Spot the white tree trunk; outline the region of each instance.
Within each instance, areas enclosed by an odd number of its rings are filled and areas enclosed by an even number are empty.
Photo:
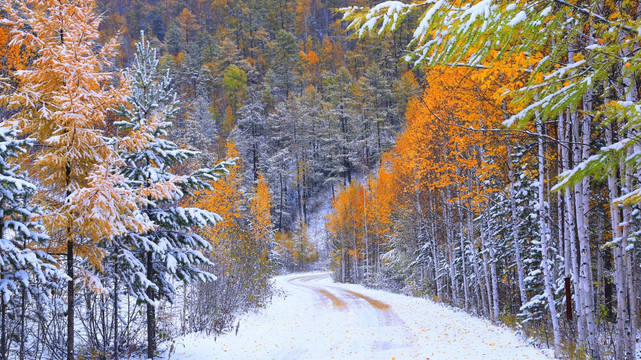
[[[482,253],[483,269],[485,281],[485,289],[487,293],[487,308],[488,314],[491,319],[495,319],[498,315],[494,310],[492,306],[493,300],[490,273],[488,265],[489,261],[488,258],[487,243],[486,234],[483,230],[483,226],[481,224],[480,228],[481,232],[481,237],[480,235]]]
[[[459,306],[459,299],[458,292],[459,294],[458,283],[456,280],[456,267],[455,262],[454,239],[454,232],[452,220],[452,214],[451,207],[447,203],[447,198],[446,198],[443,206],[444,210],[446,228],[447,240],[447,248],[449,260],[449,269],[451,284],[451,292],[452,302],[457,306]],[[448,198],[450,196],[448,188]]]
[[[583,190],[582,183],[580,182],[573,187],[573,192],[571,196],[571,200],[568,205],[569,216],[571,220],[570,227],[571,235],[570,239],[571,245],[572,265],[572,269],[577,318],[578,342],[582,347],[587,349],[587,343],[588,339],[586,330],[585,303],[586,299],[583,287],[582,275],[580,263],[584,260],[580,257],[584,255],[578,251],[576,234],[578,237],[578,242],[585,241],[586,236],[584,223],[583,206]],[[570,122],[570,126],[567,135],[567,139],[573,143],[573,162],[571,166],[577,166],[581,160],[581,148],[579,132],[579,122],[577,113],[568,109],[568,118]]]
[[[629,244],[630,229],[632,218],[632,209],[630,205],[625,205],[623,211],[624,216],[623,239],[621,245],[625,255],[627,279],[627,291],[629,311],[629,323],[627,326],[628,333],[626,337],[627,349],[627,353],[631,358],[635,358],[636,352],[637,318],[637,296],[635,289],[636,267],[634,263],[634,244],[630,245],[631,249],[628,249]],[[636,80],[633,78],[625,78],[626,90],[625,97],[626,101],[634,103],[638,102],[638,96]],[[634,170],[631,165],[626,165],[625,170],[625,185],[627,192],[633,191],[633,182]],[[634,130],[631,130],[627,137],[632,137],[638,135]],[[628,149],[628,157],[633,156],[635,149]]]
[[[597,329],[594,312],[595,308],[592,271],[591,267],[592,263],[592,259],[590,249],[590,240],[588,236],[588,228],[589,194],[590,190],[589,185],[589,181],[587,178],[575,186],[575,197],[577,228],[579,242],[580,258],[580,267],[581,311],[581,317],[585,323],[587,332],[587,338],[580,338],[585,340],[584,347],[589,350],[589,355],[595,359],[601,358],[597,339],[598,338]],[[580,156],[581,161],[587,160],[589,155],[589,142],[591,133],[589,116],[583,119],[582,130],[582,138],[579,133],[579,127],[578,114],[572,118],[573,122],[574,142],[581,147],[581,152],[575,153],[575,158]],[[586,98],[584,101],[584,110],[589,110],[590,105]]]
[[[544,281],[545,295],[547,300],[553,329],[554,341],[554,348],[555,356],[560,356],[561,352],[561,336],[559,324],[557,316],[556,305],[554,297],[553,282],[550,273],[550,267],[554,267],[554,263],[550,259],[548,245],[550,234],[547,218],[548,216],[545,204],[545,153],[543,138],[544,131],[542,122],[538,121],[537,125],[538,137],[538,170],[539,174],[538,178],[539,182],[538,184],[539,218],[542,259],[541,265],[544,276]]]
[[[615,244],[613,251],[615,275],[614,273],[614,280],[616,288],[617,308],[617,322],[615,334],[615,345],[616,357],[619,359],[632,359],[628,355],[629,344],[628,335],[629,331],[626,328],[629,324],[626,275],[627,270],[625,257],[626,253],[624,249],[624,236],[621,224],[621,212],[620,207],[613,202],[619,196],[618,187],[618,175],[615,169],[608,177],[609,199],[609,203],[612,227],[613,231],[613,240]],[[606,129],[606,141],[609,146],[613,143],[613,136],[610,124]]]
[[[463,290],[464,296],[464,308],[466,312],[469,312],[469,291],[467,271],[466,257],[466,253],[465,236],[463,232],[462,217],[463,216],[461,208],[460,199],[459,202],[459,222],[460,234],[459,239],[461,255],[462,270],[462,274],[464,291]]]
[[[363,205],[364,227],[364,231],[365,253],[365,270],[364,275],[367,279],[369,276],[369,270],[370,266],[369,259],[369,246],[368,229],[367,206],[367,184],[363,185],[364,189],[363,194]]]
[[[442,296],[441,289],[440,269],[439,252],[437,241],[436,221],[431,221],[430,227],[431,231],[431,236],[433,256],[433,261],[435,281],[436,291],[436,296]],[[434,205],[432,203],[431,208],[434,209]]]
[[[493,305],[494,318],[498,318],[500,314],[499,300],[498,283],[498,277],[496,265],[496,261],[492,261],[490,264],[490,270],[492,278]],[[495,255],[494,243],[489,246],[490,257],[495,260],[496,253]]]
[[[576,219],[574,194],[570,188],[564,189],[564,199],[567,221],[567,227],[564,252],[566,261],[566,267],[569,267],[573,287],[573,297],[575,304],[576,323],[579,342],[585,338],[585,328],[583,318],[581,311],[582,307],[582,297],[580,296],[579,265],[577,244],[576,237]],[[563,120],[563,142],[569,146],[572,144],[572,130],[571,126],[573,115],[569,110],[566,117],[570,120],[569,124]],[[562,164],[564,171],[570,170],[572,166],[569,153],[569,149],[564,148],[562,152]],[[574,151],[577,151],[576,146]],[[569,257],[570,262],[567,261]]]
[[[517,224],[518,224],[519,220],[517,216],[516,201],[516,196],[514,187],[516,182],[512,161],[512,158],[510,148],[510,144],[506,145],[508,157],[507,161],[508,167],[508,172],[510,184],[509,189],[510,202],[511,220],[511,236],[514,249],[515,257],[517,268],[517,276],[521,305],[522,306],[528,302],[524,281],[525,276],[524,273],[524,267],[522,257],[521,243],[519,237],[519,232]]]

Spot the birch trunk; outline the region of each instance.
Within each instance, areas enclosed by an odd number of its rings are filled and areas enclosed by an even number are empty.
[[[582,312],[581,317],[585,323],[587,332],[587,342],[583,344],[589,351],[589,355],[595,359],[600,358],[600,352],[597,339],[598,339],[597,329],[594,312],[595,307],[594,298],[593,280],[591,267],[592,261],[590,249],[590,240],[588,236],[588,228],[589,194],[590,190],[589,185],[589,179],[585,178],[575,186],[575,196],[577,227],[579,241],[580,261],[580,280]],[[587,161],[589,154],[589,141],[591,133],[589,117],[584,118],[581,131],[582,138],[579,133],[579,124],[578,117],[576,114],[573,119],[574,142],[581,147],[581,153],[577,152],[576,157],[580,156],[580,161]],[[586,112],[591,110],[591,105],[588,99],[591,95],[588,93],[584,100],[584,109]]]
[[[495,318],[498,318],[500,314],[499,300],[498,283],[498,277],[495,258],[496,254],[495,255],[494,242],[489,247],[490,256],[493,260],[490,264],[490,268],[492,279],[493,303],[493,309]]]
[[[634,359],[636,355],[637,314],[637,295],[635,291],[634,280],[636,277],[635,272],[636,267],[634,263],[634,244],[630,244],[628,240],[630,235],[630,229],[632,218],[632,209],[630,205],[625,205],[623,209],[624,218],[623,227],[624,236],[621,245],[623,253],[624,251],[627,277],[627,292],[629,311],[628,317],[629,321],[627,328],[626,341],[627,355]],[[625,100],[635,104],[638,100],[638,96],[636,80],[631,77],[627,77],[623,80],[626,87]],[[633,191],[633,184],[634,172],[633,165],[626,165],[625,170],[625,187],[627,192]],[[631,148],[628,151],[628,158],[632,157],[635,153],[635,149]],[[634,130],[630,130],[628,137],[632,138],[638,134]]]
[[[633,291],[634,287],[634,269],[632,265],[633,261],[633,255],[634,245],[629,242],[630,232],[630,224],[632,220],[631,211],[631,206],[625,205],[623,208],[623,222],[621,225],[623,228],[623,234],[621,246],[624,257],[625,274],[627,275],[625,279],[625,291],[628,303],[628,316],[625,320],[625,330],[626,358],[635,359],[636,331],[636,295]],[[632,190],[632,179],[630,167],[626,166],[625,171],[625,187],[627,193]],[[628,156],[633,152],[630,149]]]
[[[430,226],[431,230],[432,241],[433,259],[434,272],[436,291],[436,296],[441,296],[441,287],[440,274],[439,259],[437,242],[436,227],[436,222],[432,221]]]
[[[490,278],[490,274],[488,266],[488,255],[485,238],[486,234],[483,230],[483,226],[481,224],[480,229],[481,233],[480,238],[482,254],[483,267],[482,269],[484,274],[486,297],[487,301],[486,305],[489,318],[494,319],[496,316],[492,306],[492,302],[493,300],[492,295],[492,291]]]
[[[614,265],[614,280],[616,288],[617,308],[617,321],[615,335],[615,345],[616,357],[622,359],[631,359],[628,355],[628,346],[626,325],[628,325],[628,310],[626,285],[626,280],[625,252],[623,246],[623,233],[621,225],[621,211],[614,201],[619,196],[618,187],[618,174],[614,169],[608,177],[609,201],[611,219],[611,223],[613,231],[613,242],[615,245],[613,249]],[[606,137],[607,145],[612,145],[613,141],[613,133],[610,124],[606,129]]]
[[[454,234],[453,225],[451,221],[451,217],[452,213],[451,208],[447,203],[447,197],[446,199],[443,207],[444,209],[444,219],[446,228],[447,240],[447,249],[449,256],[449,268],[451,284],[452,290],[451,288],[452,299],[453,303],[459,306],[459,302],[458,295],[459,291],[458,287],[458,283],[456,280],[456,268],[455,263],[454,240]],[[449,197],[449,189],[447,190],[448,195]]]
[[[517,216],[516,200],[516,196],[514,187],[516,182],[512,161],[512,157],[509,144],[506,146],[508,154],[508,173],[510,184],[509,189],[512,230],[511,234],[512,242],[514,249],[515,257],[517,268],[517,277],[521,302],[521,306],[525,305],[528,301],[524,282],[525,275],[524,274],[524,267],[522,257],[521,242],[520,244],[518,224],[519,220]]]
[[[575,206],[576,194],[572,189],[567,188],[564,193],[564,197],[566,208],[566,212],[568,219],[568,232],[569,238],[566,244],[569,249],[571,261],[571,273],[576,313],[577,338],[579,342],[586,338],[585,324],[582,312],[583,307],[580,286],[579,253],[577,248],[576,229],[577,214]],[[566,128],[565,137],[567,144],[572,144],[572,127],[573,119],[575,115],[568,110],[566,115],[570,121],[565,124]],[[571,157],[568,153],[563,160],[564,169],[568,170],[572,168],[573,164]],[[576,155],[579,150],[575,143],[572,154]]]
[[[459,240],[461,253],[462,271],[463,284],[464,290],[464,308],[466,312],[469,312],[469,303],[468,280],[466,264],[465,237],[463,232],[462,217],[462,213],[460,207],[460,197],[459,199],[459,224],[460,236]]]
[[[564,190],[562,196],[563,206],[559,206],[559,214],[564,213],[562,225],[562,234],[564,254],[564,275],[566,279],[571,279],[572,263],[571,248],[570,233],[572,229],[572,221],[570,218],[567,205],[570,201],[571,196],[569,190]],[[560,142],[561,168],[563,172],[569,170],[569,149],[570,143],[566,134],[567,134],[565,122],[563,114],[559,116],[558,125],[558,134]]]
[[[544,129],[541,121],[537,121],[538,143],[538,169],[539,175],[538,192],[539,222],[541,234],[540,236],[541,240],[542,264],[541,264],[544,277],[544,281],[545,293],[548,304],[553,330],[554,340],[554,348],[555,356],[560,356],[561,352],[561,337],[559,324],[557,316],[553,287],[553,281],[550,274],[550,267],[555,265],[549,260],[548,244],[550,232],[548,227],[547,218],[548,216],[545,205],[545,165],[544,161],[545,157],[545,152],[543,138]]]
[[[578,342],[581,347],[587,349],[587,341],[585,311],[585,294],[582,287],[583,283],[582,278],[583,274],[581,265],[583,260],[577,244],[582,241],[581,236],[585,237],[585,233],[581,233],[584,228],[583,219],[582,183],[580,181],[572,188],[571,203],[568,204],[568,208],[571,212],[569,215],[573,221],[569,230],[571,231],[571,242],[572,270],[577,318]],[[567,136],[568,140],[572,142],[572,166],[577,166],[581,160],[581,149],[578,123],[579,123],[577,112],[568,109],[569,129]]]
[[[468,234],[469,244],[470,244],[473,256],[473,268],[476,280],[476,286],[477,290],[476,293],[478,308],[480,312],[485,314],[489,317],[489,310],[487,305],[487,301],[483,287],[481,276],[481,272],[479,270],[478,262],[479,256],[476,247],[476,241],[474,237],[473,214],[471,209],[471,205],[468,201],[468,207],[469,205],[467,220]]]

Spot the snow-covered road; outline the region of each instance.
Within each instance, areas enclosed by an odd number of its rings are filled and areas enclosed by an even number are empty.
[[[238,334],[230,333],[216,339],[199,334],[192,334],[178,340],[170,359],[189,359],[198,360],[223,359],[389,359],[549,359],[543,352],[527,345],[512,331],[427,300],[368,289],[355,285],[333,283],[326,273],[310,273],[276,277],[275,287],[282,289],[283,296],[274,297],[272,304],[261,312],[248,314],[241,318]]]

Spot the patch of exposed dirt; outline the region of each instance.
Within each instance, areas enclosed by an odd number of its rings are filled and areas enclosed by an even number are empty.
[[[390,309],[390,305],[384,303],[378,300],[369,297],[364,295],[350,290],[343,289],[341,290],[352,295],[358,298],[364,299],[366,301],[373,307],[379,310],[384,311],[389,311]]]
[[[314,288],[314,290],[322,294],[331,300],[333,307],[341,310],[345,308],[346,307],[346,303],[337,297],[335,295],[324,289],[320,289]]]

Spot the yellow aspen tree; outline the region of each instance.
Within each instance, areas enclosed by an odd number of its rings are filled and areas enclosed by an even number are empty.
[[[262,174],[260,173],[256,182],[255,192],[250,201],[249,205],[251,224],[252,222],[251,230],[253,237],[263,243],[269,242],[273,237],[273,226],[271,218],[271,196],[268,185]]]

